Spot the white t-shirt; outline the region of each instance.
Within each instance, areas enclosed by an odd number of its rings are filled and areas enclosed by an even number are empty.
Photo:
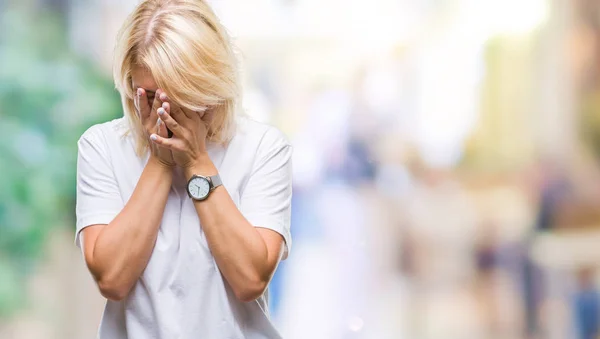
[[[99,339],[212,339],[217,338],[238,339],[281,338],[270,321],[268,310],[268,292],[255,301],[245,303],[239,302],[222,276],[210,251],[195,208],[185,189],[186,181],[180,171],[176,170],[153,252],[145,270],[127,297],[119,302],[107,300],[98,335]],[[240,116],[234,137],[227,146],[211,145],[207,147],[211,159],[219,171],[224,186],[246,219],[253,225],[271,229],[281,234],[286,241],[285,258],[291,247],[290,224],[291,184],[291,145],[278,129]],[[76,244],[80,246],[79,236],[82,229],[93,224],[109,224],[122,209],[132,194],[148,159],[136,157],[133,137],[129,134],[125,136],[128,126],[125,117],[93,126],[85,132],[78,142],[79,150],[77,168],[77,223]]]

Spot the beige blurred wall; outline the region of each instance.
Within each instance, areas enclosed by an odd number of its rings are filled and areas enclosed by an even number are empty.
[[[68,231],[58,231],[48,240],[44,258],[39,263],[28,283],[28,303],[26,308],[0,326],[0,338],[13,339],[74,339],[95,338],[105,301],[99,293],[84,263],[80,252],[73,242],[73,233]]]
[[[498,36],[489,42],[486,53],[487,74],[483,85],[481,111],[478,125],[469,144],[469,155],[473,164],[478,167],[486,167],[509,169],[521,168],[535,162],[538,156],[566,161],[571,158],[577,143],[577,121],[575,106],[575,88],[568,45],[574,23],[573,2],[566,0],[550,1],[551,9],[544,28],[526,37],[512,36]]]

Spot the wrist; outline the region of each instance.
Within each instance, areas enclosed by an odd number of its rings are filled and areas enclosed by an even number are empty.
[[[210,176],[218,174],[216,167],[213,163],[208,154],[208,153],[204,152],[199,154],[197,158],[188,166],[184,167],[184,171],[186,179],[189,180],[193,175],[197,175]]]
[[[172,173],[172,171],[174,167],[174,165],[167,163],[163,161],[159,158],[151,154],[148,160],[147,166],[155,169],[161,172],[168,173]]]

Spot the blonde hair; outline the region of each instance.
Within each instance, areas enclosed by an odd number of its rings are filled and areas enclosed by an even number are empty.
[[[133,88],[132,71],[136,68],[140,67],[150,71],[158,87],[164,90],[174,102],[185,108],[195,111],[201,111],[207,108],[214,112],[208,131],[208,140],[221,143],[227,142],[231,135],[237,103],[240,93],[236,58],[227,33],[208,4],[202,0],[147,0],[141,2],[124,23],[118,35],[114,63],[114,79],[117,90],[120,92],[125,116],[129,119],[132,133],[136,136],[136,150],[139,156],[146,152],[148,144],[144,129],[138,116],[135,111],[134,98],[137,89]]]

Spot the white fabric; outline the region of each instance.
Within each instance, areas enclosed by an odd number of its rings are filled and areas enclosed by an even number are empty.
[[[98,336],[101,339],[159,339],[240,338],[281,338],[269,319],[267,293],[255,301],[247,303],[239,302],[220,273],[206,241],[195,209],[185,190],[185,179],[179,171],[175,175],[154,249],[147,267],[127,298],[119,302],[107,301]],[[273,127],[244,118],[239,118],[235,136],[227,146],[209,145],[208,153],[219,171],[224,186],[242,213],[252,225],[271,229],[281,234],[286,242],[285,258],[291,247],[290,226],[291,183],[291,146],[282,133]],[[127,121],[123,118],[90,127],[80,139],[77,172],[77,223],[76,244],[80,246],[79,236],[82,229],[93,224],[109,224],[121,210],[132,194],[148,159],[136,157],[132,135],[126,135]]]

